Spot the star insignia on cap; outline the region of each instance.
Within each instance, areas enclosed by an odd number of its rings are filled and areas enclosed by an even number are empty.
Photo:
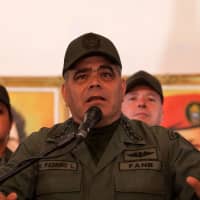
[[[99,38],[95,35],[91,33],[90,33],[86,35],[82,38],[82,44],[83,48],[88,49],[98,49],[100,46],[100,38]]]

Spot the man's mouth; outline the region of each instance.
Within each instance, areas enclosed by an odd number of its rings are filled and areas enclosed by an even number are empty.
[[[139,113],[134,114],[135,117],[148,117],[148,114],[146,113],[141,112]]]
[[[106,99],[104,97],[100,96],[91,96],[93,97],[89,97],[86,102],[88,103],[94,101],[100,100],[101,101],[105,101]]]

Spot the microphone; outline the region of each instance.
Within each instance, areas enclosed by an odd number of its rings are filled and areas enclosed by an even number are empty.
[[[86,138],[91,128],[93,128],[102,118],[102,111],[97,106],[93,106],[89,108],[84,115],[84,117],[83,121],[80,125],[78,129],[77,138],[80,138],[81,140]]]

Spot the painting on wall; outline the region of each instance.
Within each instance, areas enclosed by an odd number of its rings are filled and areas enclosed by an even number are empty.
[[[15,122],[13,126],[10,143],[13,147],[19,140],[19,139],[25,137],[31,133],[38,130],[42,127],[50,127],[57,123],[64,121],[70,116],[69,108],[65,105],[60,92],[60,87],[62,83],[62,77],[57,77],[4,77],[0,79],[0,83],[7,87],[11,100]],[[194,140],[195,136],[200,142],[200,74],[198,75],[156,75],[161,82],[163,87],[165,99],[164,100],[164,117],[161,125],[176,130],[186,137],[190,137],[189,140]]]
[[[42,127],[50,127],[57,123],[61,122],[68,118],[69,112],[68,108],[66,108],[60,93],[60,87],[62,83],[61,79],[58,77],[49,78],[43,77],[38,78],[28,77],[5,77],[0,79],[0,83],[6,86],[9,93],[10,98],[12,106],[12,110],[14,118],[14,121],[10,136],[10,145],[15,149],[20,141],[28,135],[29,135],[33,132],[38,131]]]
[[[165,99],[164,97],[164,113],[163,120],[161,124],[163,126],[177,131],[183,136],[194,144],[200,151],[200,145],[199,147],[200,141],[200,75],[176,75],[172,76],[164,76],[160,79],[163,87]]]

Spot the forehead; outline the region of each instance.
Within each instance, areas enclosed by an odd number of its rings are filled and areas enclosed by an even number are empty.
[[[91,69],[96,71],[97,70],[101,67],[99,66],[106,65],[110,67],[108,68],[112,68],[113,72],[120,75],[121,77],[121,70],[120,66],[112,63],[107,57],[99,55],[95,56],[90,56],[83,58],[74,64],[70,69],[66,71],[64,75],[64,79],[68,79],[67,78],[80,70],[81,71],[87,69]]]
[[[143,85],[137,85],[130,90],[131,91],[126,94],[130,94],[143,92],[144,93],[154,94],[159,96],[159,94],[151,87],[145,84]]]
[[[72,70],[75,70],[87,67],[94,68],[96,68],[100,66],[98,65],[106,64],[113,65],[110,60],[103,56],[92,56],[84,58],[79,61],[73,66]]]

